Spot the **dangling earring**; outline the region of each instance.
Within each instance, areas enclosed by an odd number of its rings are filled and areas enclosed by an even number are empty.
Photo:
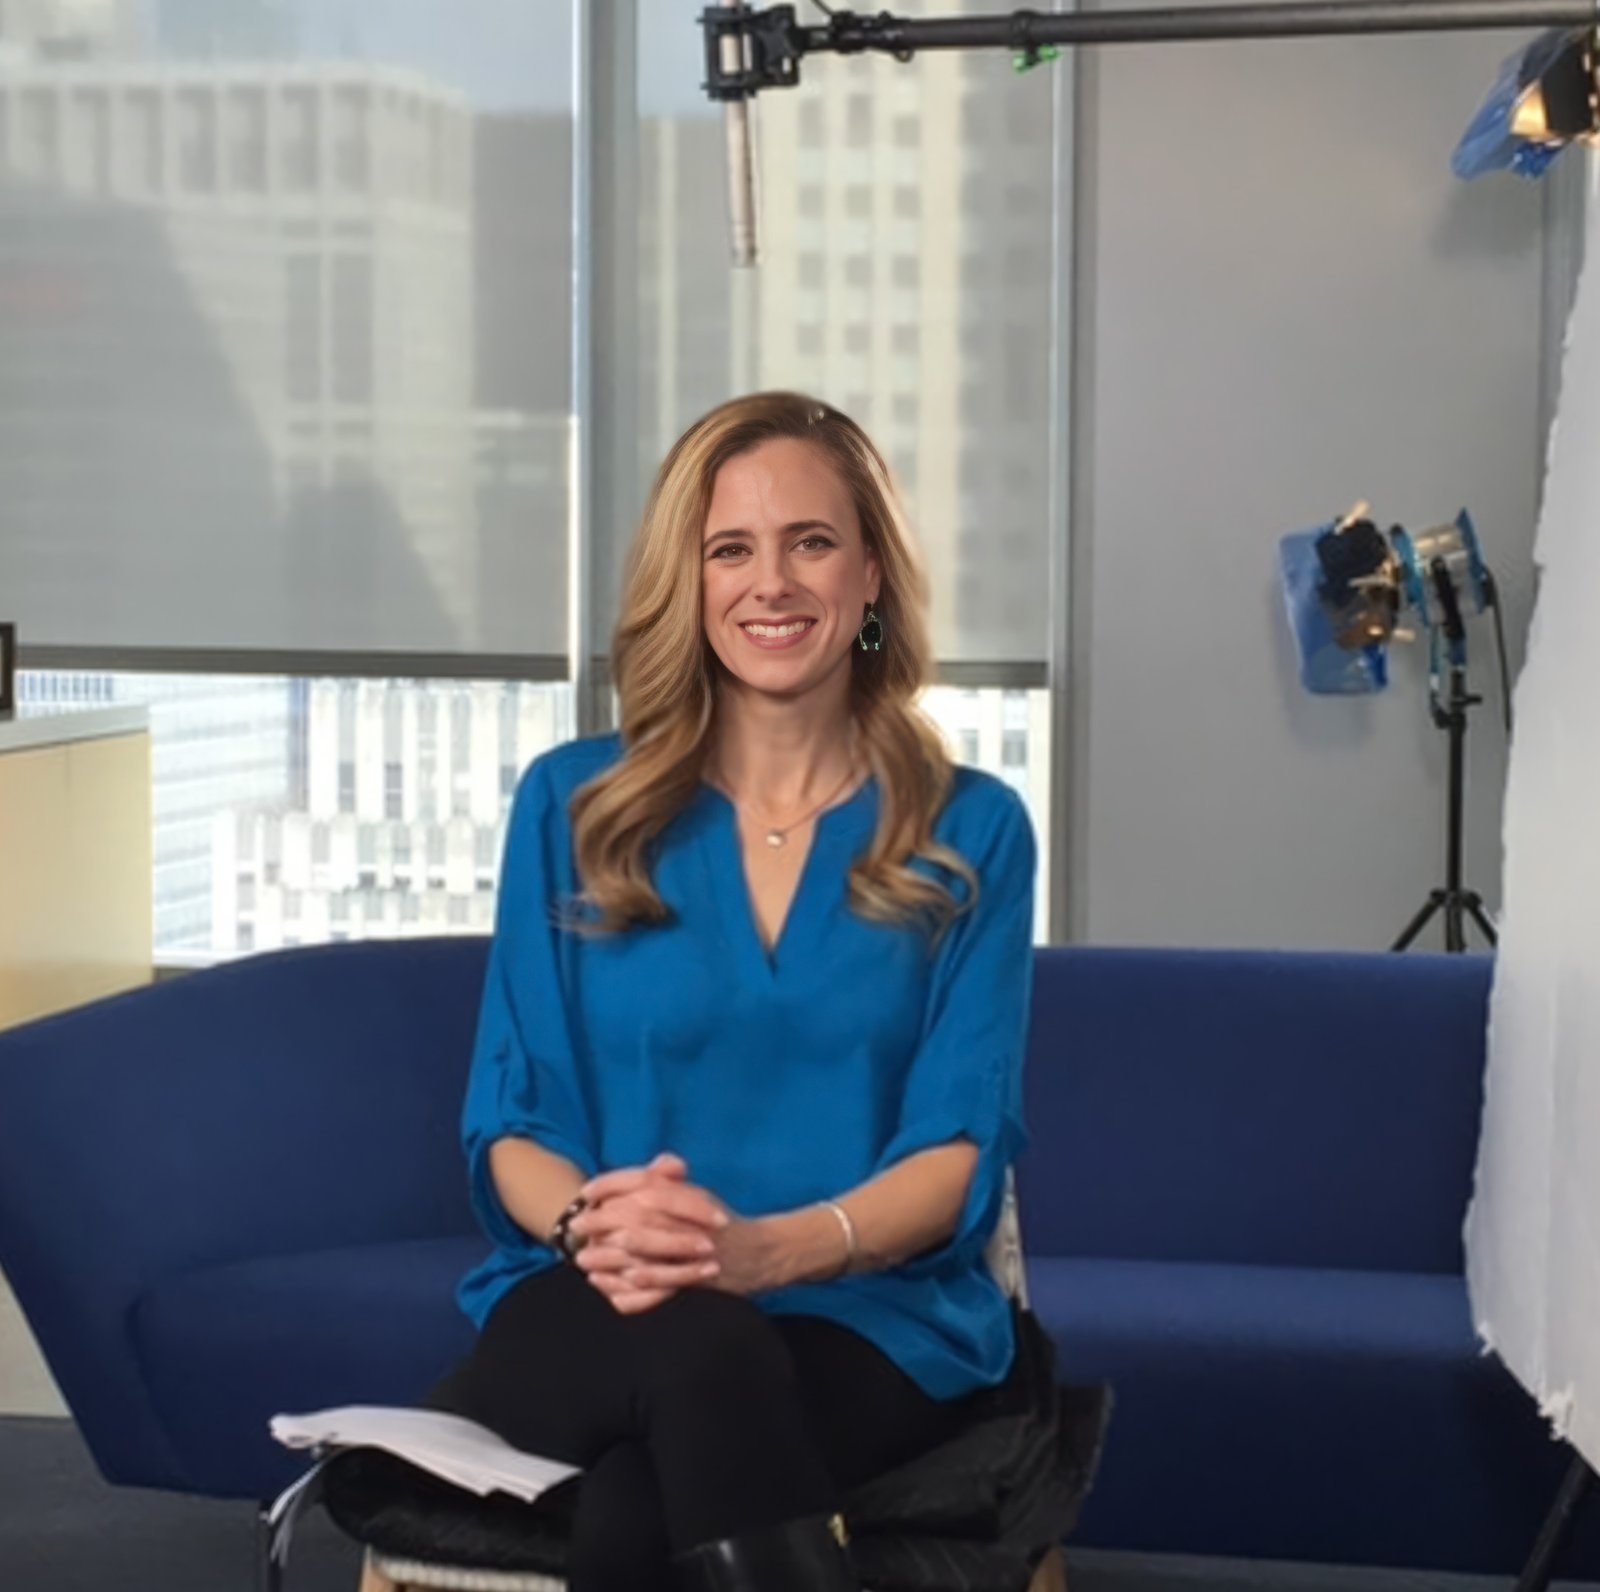
[[[862,650],[880,650],[883,633],[882,623],[874,607],[869,603],[866,617],[858,633],[858,640]]]

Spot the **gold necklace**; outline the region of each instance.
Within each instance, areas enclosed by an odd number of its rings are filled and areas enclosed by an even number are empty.
[[[786,845],[789,832],[800,826],[827,806],[844,790],[857,773],[853,758],[844,778],[820,803],[782,827],[764,823],[766,844],[775,849]],[[737,796],[719,781],[712,781],[723,792],[739,812],[747,810]]]

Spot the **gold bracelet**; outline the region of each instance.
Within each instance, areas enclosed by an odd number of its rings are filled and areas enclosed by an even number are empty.
[[[824,1199],[818,1203],[830,1211],[839,1222],[846,1244],[846,1255],[843,1266],[836,1275],[841,1276],[849,1274],[855,1264],[859,1251],[858,1238],[853,1220],[840,1203],[831,1199]]]

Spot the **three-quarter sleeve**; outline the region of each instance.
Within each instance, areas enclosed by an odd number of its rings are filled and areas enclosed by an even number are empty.
[[[979,1149],[977,1168],[956,1229],[946,1244],[899,1269],[906,1276],[978,1258],[999,1220],[1007,1169],[1026,1143],[1022,1114],[1022,1068],[1027,1041],[1033,966],[1033,930],[1036,847],[1027,811],[1016,794],[1001,786],[982,830],[955,843],[979,877],[976,901],[948,928],[935,954],[924,1026],[906,1081],[896,1133],[880,1160],[880,1171],[917,1152],[965,1138]]]
[[[517,1250],[533,1242],[505,1211],[489,1172],[489,1147],[506,1135],[528,1138],[592,1175],[598,1170],[589,1115],[579,1076],[562,976],[560,905],[572,888],[568,818],[541,759],[530,766],[519,785],[508,822],[496,914],[462,1119],[473,1209],[486,1232],[499,1244]]]

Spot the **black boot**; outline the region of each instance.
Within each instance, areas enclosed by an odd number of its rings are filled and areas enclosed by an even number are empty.
[[[683,1592],[862,1592],[845,1543],[842,1517],[812,1516],[730,1538],[701,1544],[675,1558],[675,1566]]]

